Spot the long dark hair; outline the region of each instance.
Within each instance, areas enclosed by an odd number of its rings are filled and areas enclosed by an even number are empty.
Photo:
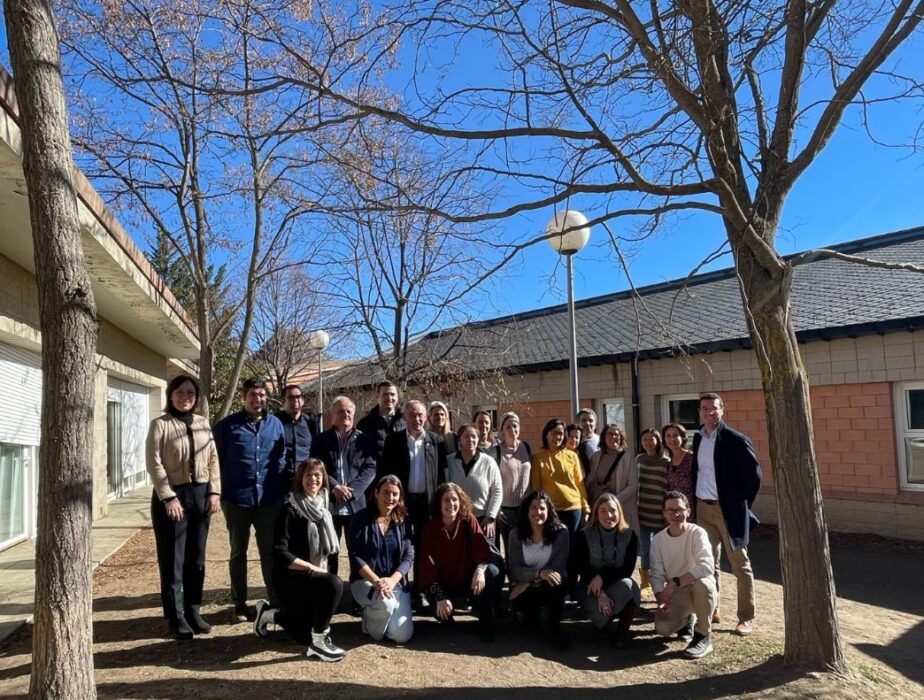
[[[394,523],[399,524],[403,522],[407,514],[407,507],[405,503],[405,494],[403,486],[400,479],[392,474],[380,477],[375,485],[373,498],[369,506],[376,517],[382,515],[378,510],[377,495],[379,490],[385,484],[396,485],[399,489],[399,501],[392,511],[390,519]]]
[[[548,494],[542,490],[534,490],[527,494],[520,504],[517,523],[517,531],[521,542],[525,542],[532,537],[532,528],[529,518],[529,508],[533,501],[538,500],[544,501],[547,507],[548,513],[547,519],[543,526],[543,543],[547,545],[552,542],[557,532],[562,526],[554,506]]]

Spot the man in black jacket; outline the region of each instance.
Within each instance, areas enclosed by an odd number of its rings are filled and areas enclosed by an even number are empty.
[[[404,429],[405,424],[401,414],[397,408],[399,397],[396,385],[392,382],[387,380],[379,383],[376,390],[377,406],[373,407],[366,416],[359,421],[357,428],[373,440],[377,459],[381,456],[386,438],[390,435]]]
[[[312,439],[317,432],[317,425],[314,420],[302,411],[304,404],[304,397],[299,385],[293,384],[285,386],[282,393],[283,399],[283,409],[275,414],[283,425],[285,437],[286,461],[285,469],[282,475],[285,493],[291,492],[291,484],[298,466],[304,459],[309,458]]]
[[[714,393],[701,394],[699,401],[699,413],[702,429],[694,435],[692,465],[697,523],[707,531],[715,559],[716,590],[719,591],[720,561],[723,544],[737,581],[738,617],[736,633],[744,637],[752,634],[755,612],[753,572],[747,553],[750,528],[758,522],[750,510],[760,488],[762,476],[761,468],[749,438],[726,425],[723,420],[724,406],[721,397]],[[714,622],[721,621],[717,607],[713,617]]]
[[[354,427],[355,405],[348,397],[338,396],[332,401],[330,412],[333,426],[314,437],[311,447],[311,456],[324,462],[330,486],[330,507],[338,540],[348,528],[351,518],[366,507],[365,493],[375,479],[376,463],[373,444],[369,437]],[[338,574],[338,554],[332,554],[327,562],[330,573]]]
[[[411,400],[405,404],[403,412],[405,428],[388,436],[377,469],[377,479],[389,473],[396,475],[402,482],[415,542],[419,539],[421,528],[429,516],[429,500],[438,485],[445,480],[446,461],[444,444],[437,435],[423,429],[426,418],[426,407],[421,401]]]

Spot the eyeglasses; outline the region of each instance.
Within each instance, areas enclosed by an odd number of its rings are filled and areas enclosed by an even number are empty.
[[[286,396],[286,399],[296,401],[302,401],[304,400],[304,396],[300,394],[298,395],[291,395],[291,394]]]
[[[687,512],[688,508],[675,508],[671,509],[667,508],[663,509],[665,513],[671,513],[676,514],[683,513]]]

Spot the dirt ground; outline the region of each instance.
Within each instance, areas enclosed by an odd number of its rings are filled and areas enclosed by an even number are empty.
[[[580,689],[580,698],[611,697],[615,687],[621,698],[871,698],[880,696],[921,698],[924,694],[924,596],[907,593],[909,583],[924,580],[924,546],[860,536],[838,536],[832,543],[842,633],[852,668],[849,675],[807,674],[783,665],[782,599],[775,533],[768,528],[757,533],[750,549],[757,575],[758,620],[755,634],[747,640],[731,635],[732,624],[721,624],[713,633],[715,653],[697,662],[681,658],[682,642],[663,643],[653,636],[650,610],[635,620],[636,640],[629,650],[617,651],[595,633],[586,620],[570,620],[565,624],[573,642],[570,651],[554,652],[544,640],[516,626],[508,616],[499,622],[497,642],[482,645],[474,633],[474,620],[445,631],[429,620],[415,620],[415,638],[405,647],[375,643],[360,634],[358,618],[338,614],[333,625],[333,640],[350,651],[339,665],[310,660],[280,630],[261,640],[252,635],[249,624],[230,624],[227,583],[227,538],[219,518],[210,537],[204,615],[215,626],[211,633],[186,642],[165,639],[151,530],[142,530],[94,573],[95,670],[100,698],[324,698],[373,697],[558,698]],[[27,626],[0,646],[0,697],[25,696],[29,683],[31,627]],[[727,620],[734,611],[734,579],[724,573],[722,609]],[[259,571],[253,542],[250,569],[253,601],[258,595]]]

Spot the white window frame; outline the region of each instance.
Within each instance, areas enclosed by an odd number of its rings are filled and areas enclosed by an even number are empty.
[[[596,429],[598,435],[606,423],[605,404],[622,404],[623,408],[623,421],[621,427],[625,432],[627,419],[626,412],[627,403],[623,397],[609,397],[596,400],[595,411],[597,416]]]
[[[905,444],[905,438],[924,438],[924,429],[909,429],[908,424],[908,418],[906,392],[910,390],[924,390],[924,381],[898,383],[894,385],[893,399],[894,405],[894,421],[896,432],[896,449],[901,489],[908,491],[924,491],[924,484],[909,483]]]
[[[681,401],[694,400],[698,402],[700,395],[697,393],[685,393],[681,394],[667,394],[661,396],[661,422],[663,426],[672,421],[670,414],[670,402],[675,401]],[[691,434],[692,430],[688,428],[687,431]]]
[[[469,415],[464,417],[464,422],[470,422],[472,416],[479,411],[486,411],[491,417],[492,422],[491,427],[491,431],[492,435],[497,436],[499,435],[497,422],[499,419],[497,404],[486,404],[484,405],[475,405]]]

